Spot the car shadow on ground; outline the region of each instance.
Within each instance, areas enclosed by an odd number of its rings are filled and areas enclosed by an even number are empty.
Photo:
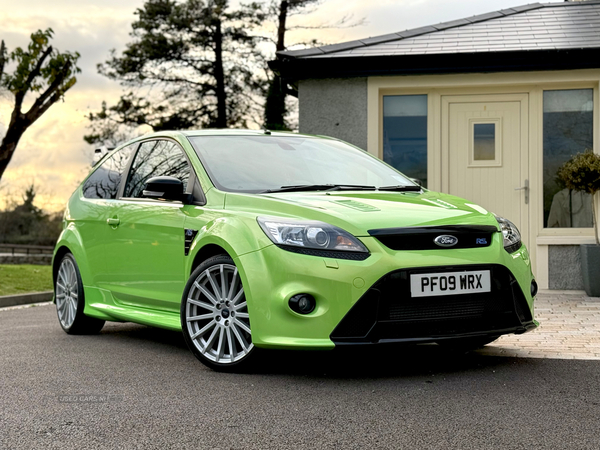
[[[474,371],[497,368],[514,364],[514,359],[481,355],[475,352],[465,352],[451,351],[434,344],[426,345],[397,345],[387,344],[364,347],[337,349],[333,351],[310,352],[302,351],[271,351],[260,356],[266,361],[259,368],[254,370],[255,373],[263,373],[297,375],[332,378],[387,378],[421,376]]]
[[[421,345],[405,345],[384,344],[364,346],[339,348],[332,351],[303,351],[261,350],[256,362],[251,368],[243,371],[249,375],[280,375],[303,376],[322,378],[377,378],[422,376],[486,370],[515,365],[515,358],[499,357],[479,354],[475,352],[453,351],[435,344]],[[190,370],[205,369],[188,350],[182,333],[130,323],[121,324],[109,323],[101,332],[102,339],[110,338],[127,345],[137,345],[152,344],[157,351],[173,353],[174,348],[184,358],[189,358]],[[528,363],[535,364],[542,361],[527,359]]]
[[[170,350],[176,348],[187,351],[188,349],[181,332],[172,331],[133,323],[125,323],[107,322],[100,333],[104,340],[109,337],[119,341],[135,341],[141,343],[146,342],[160,345],[159,349],[164,350],[165,347]]]

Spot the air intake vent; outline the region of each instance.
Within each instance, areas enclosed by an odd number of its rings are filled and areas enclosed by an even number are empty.
[[[185,242],[184,246],[185,250],[185,256],[188,256],[191,248],[191,246],[198,232],[198,230],[186,229],[184,230],[185,236]]]

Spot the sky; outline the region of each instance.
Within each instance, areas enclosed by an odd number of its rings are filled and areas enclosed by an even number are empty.
[[[26,187],[34,183],[37,189],[36,205],[50,212],[62,210],[70,195],[89,171],[94,148],[83,141],[88,121],[85,116],[91,111],[98,111],[103,100],[110,105],[115,103],[122,92],[121,85],[98,74],[96,66],[107,59],[111,49],[122,51],[130,40],[131,23],[135,20],[134,11],[143,6],[144,0],[0,0],[0,39],[4,40],[9,51],[18,46],[26,46],[32,32],[50,27],[55,33],[52,45],[61,51],[78,51],[81,55],[78,65],[82,71],[75,86],[67,92],[64,101],[53,105],[48,112],[26,131],[9,166],[0,182],[0,210],[12,201],[19,200]],[[375,36],[467,17],[533,2],[525,0],[379,0],[375,2],[362,0],[323,0],[311,15],[294,17],[295,24],[312,25],[328,23],[351,14],[356,20],[363,19],[365,24],[351,28],[297,31],[289,35],[289,41],[302,40],[304,33],[326,43],[335,43]],[[0,139],[10,119],[12,96],[0,93]],[[233,6],[239,1],[231,0]]]

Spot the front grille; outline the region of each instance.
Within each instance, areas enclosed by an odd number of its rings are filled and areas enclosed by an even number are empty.
[[[437,297],[425,298],[421,297],[400,302],[390,302],[388,320],[405,321],[411,322],[416,321],[445,320],[461,320],[478,319],[483,316],[485,309],[485,303],[482,298],[471,296],[462,297],[464,298],[456,298],[451,301],[444,297]]]
[[[338,343],[359,342],[377,342],[383,339],[393,339],[434,338],[438,336],[444,336],[522,328],[529,325],[533,320],[526,300],[515,278],[506,267],[499,265],[472,265],[451,267],[433,267],[401,270],[389,273],[377,282],[351,309],[330,336],[333,341]],[[427,297],[411,297],[410,288],[410,275],[421,273],[438,273],[489,269],[491,278],[491,292]]]
[[[393,250],[410,250],[457,249],[486,247],[491,244],[493,233],[499,232],[495,226],[458,225],[453,226],[412,227],[369,230],[369,234],[377,239],[384,245]],[[434,241],[438,236],[449,235],[457,238],[458,242],[454,245],[448,247],[440,246]]]

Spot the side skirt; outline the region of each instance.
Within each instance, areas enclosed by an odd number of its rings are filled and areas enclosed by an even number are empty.
[[[116,303],[110,291],[89,286],[85,286],[86,305],[83,313],[88,316],[109,321],[122,322],[131,322],[176,331],[181,331],[180,315],[178,314],[138,307],[132,308]]]

